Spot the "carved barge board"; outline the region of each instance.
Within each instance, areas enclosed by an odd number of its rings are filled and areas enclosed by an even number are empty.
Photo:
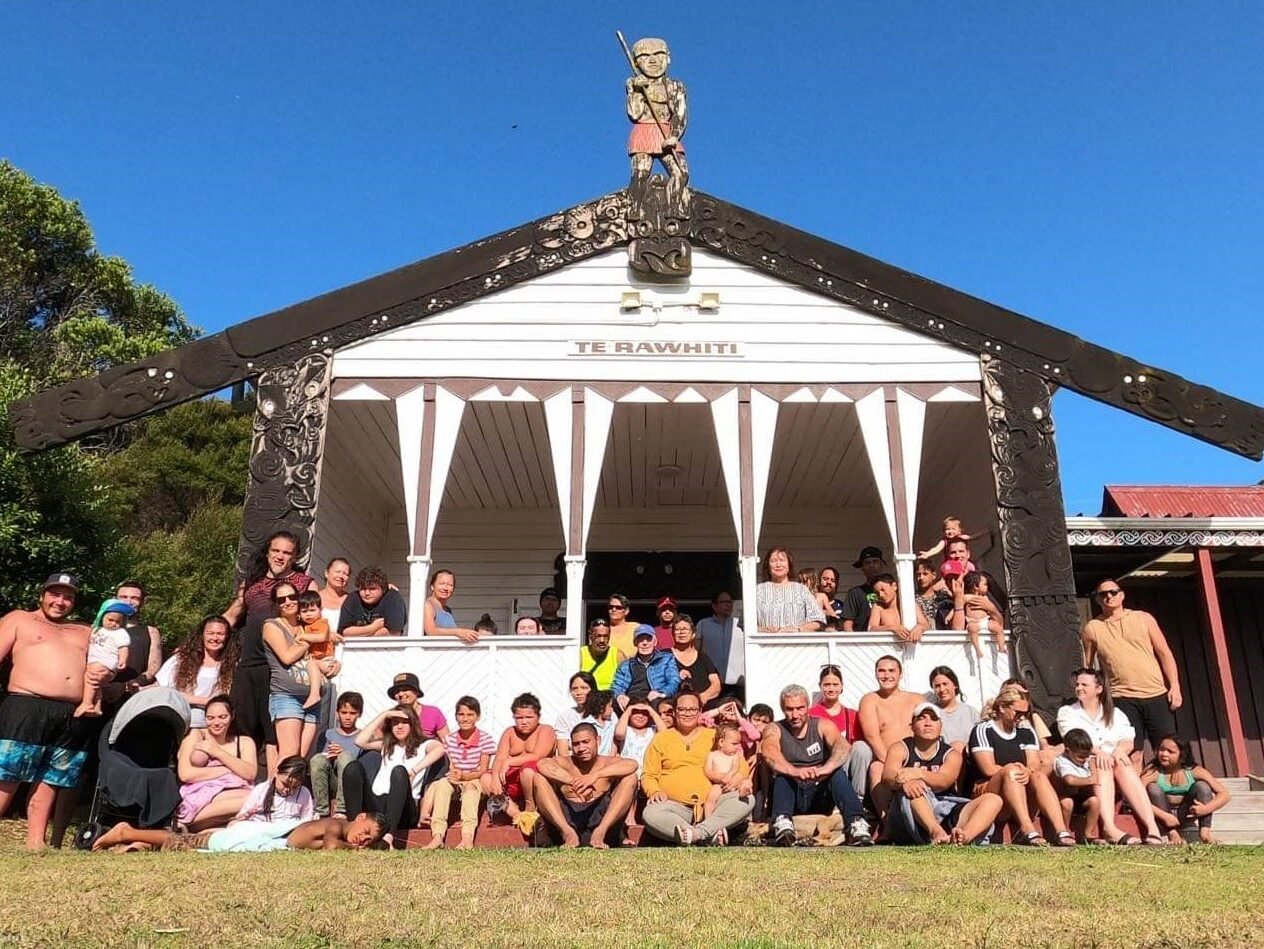
[[[694,190],[691,211],[693,243],[812,291],[836,299],[980,355],[997,355],[1047,381],[1257,461],[1264,457],[1264,409],[1088,342],[1079,337],[705,194]]]
[[[150,359],[40,393],[8,407],[18,446],[27,452],[50,448],[213,392],[320,349],[337,349],[630,242],[629,195],[621,190],[517,228],[250,321]],[[808,290],[854,306],[970,352],[997,356],[1043,379],[1252,459],[1264,459],[1264,409],[1086,342],[1070,334],[694,190],[690,193],[690,241]]]
[[[315,351],[339,348],[505,288],[627,243],[627,196],[622,190],[467,245],[240,324],[178,348],[37,394],[8,406],[18,448],[29,452],[55,447],[189,400],[210,394],[274,368],[286,366]]]

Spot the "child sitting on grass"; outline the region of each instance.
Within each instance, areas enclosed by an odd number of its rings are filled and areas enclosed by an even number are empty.
[[[259,822],[277,820],[290,820],[307,821],[316,819],[316,814],[312,794],[303,786],[309,771],[306,759],[296,755],[283,759],[278,765],[276,775],[271,779],[255,785],[235,816],[230,822],[230,826],[247,821]]]
[[[102,685],[113,680],[118,671],[126,667],[130,646],[130,636],[124,628],[126,617],[133,615],[135,611],[131,604],[115,599],[110,599],[103,604],[97,614],[91,634],[87,663],[88,667],[104,671],[108,676],[95,686],[85,677],[82,701],[74,713],[74,717],[100,717],[103,712],[101,703]]]
[[[629,809],[625,822],[628,827],[637,827],[637,816],[643,809],[645,802],[644,792],[639,788],[639,780],[643,770],[645,752],[656,733],[664,728],[663,720],[647,701],[629,704],[617,721],[614,736],[619,755],[636,762],[638,787],[633,805]],[[625,836],[624,846],[631,846],[630,839]]]
[[[1092,753],[1092,740],[1088,733],[1081,729],[1071,729],[1064,736],[1064,752],[1054,762],[1055,777],[1061,790],[1060,799],[1064,821],[1069,825],[1073,814],[1078,807],[1085,815],[1085,842],[1096,842],[1099,838],[1100,801],[1095,790],[1098,780],[1095,763]]]
[[[742,751],[741,730],[735,725],[722,723],[716,726],[713,750],[708,755],[704,764],[704,771],[711,784],[704,806],[704,817],[711,817],[723,793],[735,789],[742,796],[750,795],[753,791],[746,759]],[[725,784],[736,786],[726,789]]]
[[[299,617],[303,627],[295,638],[309,644],[308,657],[306,663],[310,686],[308,696],[304,702],[303,708],[312,708],[319,705],[326,680],[320,666],[322,660],[334,656],[334,638],[328,621],[324,619],[321,613],[322,606],[319,591],[308,590],[298,594]]]

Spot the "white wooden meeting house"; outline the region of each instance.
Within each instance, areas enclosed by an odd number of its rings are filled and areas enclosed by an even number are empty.
[[[457,695],[479,695],[490,727],[507,723],[509,698],[524,690],[541,696],[547,722],[563,707],[586,622],[615,591],[631,596],[637,616],[650,622],[655,598],[668,593],[698,618],[717,589],[732,588],[745,631],[748,700],[771,702],[786,681],[812,686],[823,662],[843,665],[848,705],[871,687],[874,658],[891,652],[905,659],[907,688],[923,690],[932,665],[953,665],[972,704],[1014,671],[1028,679],[1039,704],[1057,704],[1079,659],[1077,612],[1050,406],[1055,388],[1069,389],[1257,460],[1264,448],[1264,410],[1048,326],[674,182],[635,176],[630,186],[445,253],[240,324],[144,361],[50,390],[10,408],[19,444],[32,451],[60,444],[253,379],[257,410],[241,561],[277,528],[299,534],[314,575],[331,556],[383,567],[410,603],[409,634],[347,642],[338,686],[364,692],[369,713],[386,705],[385,687],[398,670],[418,673],[430,702],[450,712]],[[884,633],[759,634],[752,614],[763,549],[785,544],[800,565],[841,567],[844,587],[858,581],[850,566],[861,546],[880,546],[898,575],[904,612],[912,610],[912,553],[934,542],[948,513],[995,540],[981,561],[1007,588],[1013,650],[975,662],[963,633],[935,632],[906,647]],[[542,587],[564,587],[565,635],[484,637],[477,645],[419,634],[429,576],[441,566],[456,571],[455,611],[465,627],[487,611],[505,634],[518,614],[534,614]]]

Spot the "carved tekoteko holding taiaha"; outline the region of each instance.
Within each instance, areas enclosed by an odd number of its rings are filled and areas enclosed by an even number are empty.
[[[681,141],[687,122],[687,95],[683,82],[665,75],[671,59],[666,42],[652,37],[639,40],[629,49],[620,32],[618,37],[634,73],[626,82],[626,112],[633,124],[627,147],[631,162],[629,221],[633,237],[629,245],[629,263],[636,272],[664,276],[684,276],[690,274],[689,211],[688,167]],[[652,174],[655,158],[660,162],[667,176]]]

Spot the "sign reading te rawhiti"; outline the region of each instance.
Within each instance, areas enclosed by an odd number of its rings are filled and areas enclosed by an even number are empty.
[[[697,342],[655,341],[576,340],[571,340],[569,356],[674,357],[709,358],[743,358],[739,343],[728,341],[701,341]]]

